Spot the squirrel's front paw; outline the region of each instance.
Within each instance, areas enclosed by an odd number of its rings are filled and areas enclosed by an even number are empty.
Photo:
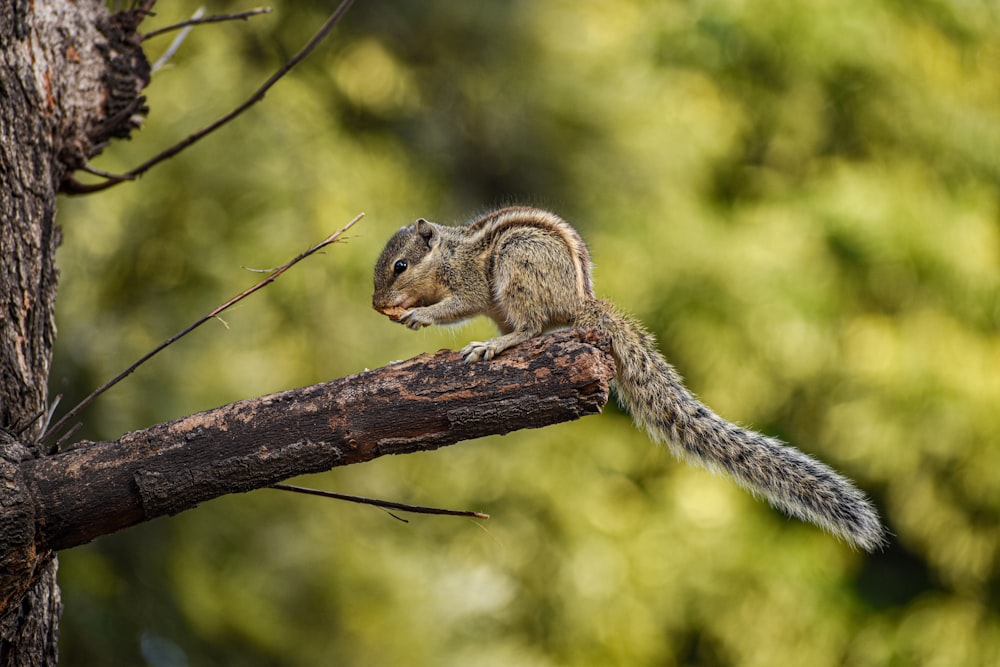
[[[481,360],[488,361],[494,358],[498,351],[491,343],[493,341],[472,341],[460,351],[466,363],[470,363]]]
[[[422,307],[418,307],[408,311],[401,316],[397,321],[414,330],[435,324],[434,320],[426,316],[426,308]]]

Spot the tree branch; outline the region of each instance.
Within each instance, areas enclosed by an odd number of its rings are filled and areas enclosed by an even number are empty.
[[[474,511],[445,509],[420,506],[358,496],[280,483],[272,484],[269,488],[303,494],[373,506],[386,510],[395,510],[414,513],[464,517],[484,519],[489,519],[489,515]],[[405,522],[406,520],[395,516],[390,511],[391,515]]]
[[[151,66],[151,73],[154,73],[167,64],[174,55],[180,48],[190,32],[192,28],[191,22],[186,22],[186,25],[179,26],[181,31],[174,39],[166,50]],[[198,7],[190,21],[198,21],[204,14],[204,7]],[[142,36],[142,41],[145,41],[151,33]],[[167,28],[174,28],[172,26]]]
[[[269,89],[273,86],[295,66],[313,51],[316,47],[336,25],[350,7],[354,0],[341,0],[340,4],[312,38],[293,56],[258,88],[247,100],[225,115],[158,154],[126,173],[114,176],[103,182],[94,184],[82,184],[70,178],[63,183],[61,190],[64,194],[87,194],[107,189],[122,182],[136,179],[154,166],[172,157],[229,122],[264,98]]]
[[[322,249],[336,242],[355,224],[363,217],[365,213],[360,213],[343,227],[316,245],[298,255],[281,266],[267,271],[269,275],[254,285],[228,300],[149,351],[113,378],[95,390],[70,410],[52,426],[46,428],[40,440],[43,441],[56,434],[74,417],[103,393],[127,377],[140,366],[157,354],[211,319],[218,318],[220,314],[240,301],[273,282],[290,268]],[[57,452],[63,441],[58,441],[50,453]]]
[[[166,33],[187,27],[210,23],[238,20],[247,20],[249,17],[272,12],[272,8],[268,7],[262,7],[229,14],[212,15],[205,17],[199,14],[189,19],[144,33],[142,36],[143,41]]]
[[[606,337],[598,332],[577,330],[536,338],[488,363],[465,364],[456,351],[442,351],[318,385],[239,402],[126,434],[114,442],[83,442],[62,454],[20,462],[14,477],[23,487],[27,505],[17,517],[34,517],[34,550],[63,550],[159,516],[176,514],[220,495],[266,487],[287,478],[366,461],[385,455],[434,449],[466,439],[552,424],[599,412],[606,401],[614,368]],[[11,546],[0,536],[0,561]],[[24,531],[10,531],[20,535],[22,549]]]

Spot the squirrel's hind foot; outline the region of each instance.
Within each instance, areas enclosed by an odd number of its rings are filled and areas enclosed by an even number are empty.
[[[503,335],[483,341],[472,341],[460,351],[466,363],[491,360],[499,354],[509,348],[528,340],[537,334],[532,331],[517,331]]]
[[[472,363],[478,361],[488,361],[494,358],[503,349],[498,349],[490,343],[497,339],[492,339],[485,341],[473,341],[466,345],[461,351],[461,353],[466,363]]]

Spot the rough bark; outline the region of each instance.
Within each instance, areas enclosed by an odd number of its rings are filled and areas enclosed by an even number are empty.
[[[125,135],[134,125],[133,115],[143,109],[140,92],[148,77],[134,31],[135,14],[112,17],[99,0],[0,0],[0,269],[0,430],[0,526],[10,547],[0,555],[0,603],[5,603],[0,618],[0,665],[54,665],[57,654],[57,626],[61,605],[55,581],[56,559],[52,553],[37,550],[21,519],[32,510],[17,485],[11,483],[19,463],[42,454],[32,443],[38,434],[38,416],[45,407],[52,345],[55,336],[54,309],[57,281],[54,257],[60,234],[55,223],[56,195],[68,174],[101,148],[108,137]]]
[[[28,502],[23,517],[34,521],[36,550],[62,550],[158,516],[173,515],[221,495],[265,487],[290,477],[366,461],[385,455],[433,449],[471,438],[543,426],[599,412],[606,402],[614,369],[606,337],[593,331],[573,331],[535,339],[489,363],[465,364],[458,353],[448,351],[426,355],[327,383],[235,403],[127,434],[112,442],[81,442],[71,451],[21,463],[15,483],[24,485]]]

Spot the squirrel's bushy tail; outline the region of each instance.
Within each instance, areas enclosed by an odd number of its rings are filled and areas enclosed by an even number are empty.
[[[685,388],[679,375],[657,350],[653,336],[639,323],[620,313],[609,302],[594,300],[592,308],[587,308],[578,325],[599,327],[610,335],[617,367],[616,390],[620,401],[654,440],[666,443],[673,454],[685,461],[728,474],[745,488],[764,497],[775,506],[791,515],[814,523],[860,547],[872,551],[884,544],[884,533],[876,511],[866,497],[845,478],[826,465],[779,441],[725,421],[700,402]]]

